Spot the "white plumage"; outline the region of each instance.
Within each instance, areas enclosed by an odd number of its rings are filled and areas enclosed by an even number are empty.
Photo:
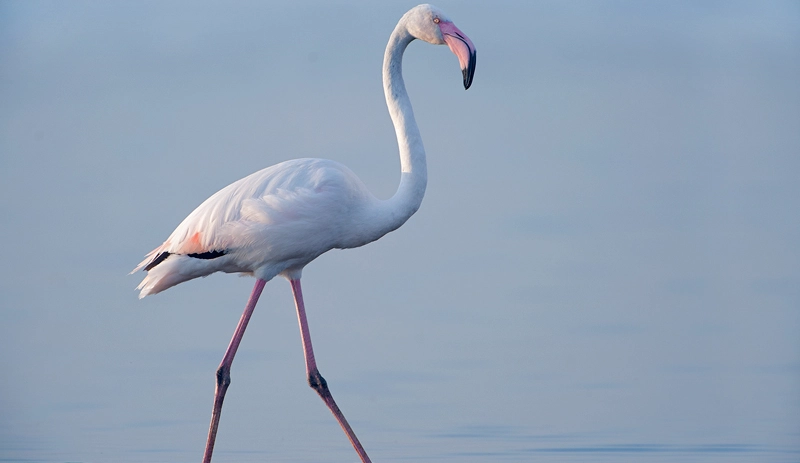
[[[354,247],[373,241],[401,224],[382,220],[379,227],[375,219],[386,213],[383,202],[375,198],[352,171],[340,163],[323,159],[297,159],[271,166],[248,176],[222,189],[207,199],[184,220],[161,246],[152,251],[135,271],[146,267],[164,252],[170,255],[150,269],[139,287],[141,297],[157,293],[184,281],[218,272],[251,274],[266,281],[283,272],[299,271],[306,264],[327,250]],[[215,251],[226,253],[218,257],[202,259],[188,256]]]

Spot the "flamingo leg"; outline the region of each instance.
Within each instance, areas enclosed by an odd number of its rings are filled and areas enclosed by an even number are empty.
[[[203,459],[203,463],[210,463],[215,442],[223,401],[230,382],[230,370],[233,359],[238,349],[248,323],[258,300],[266,283],[264,280],[258,279],[255,284],[253,290],[227,349],[216,373],[216,383],[215,396],[210,427]]]
[[[309,331],[303,299],[301,287],[299,279],[291,279],[290,281],[296,305],[305,359],[308,381],[309,385],[317,392],[333,414],[346,434],[363,463],[372,463],[358,439],[334,400],[328,388],[326,380],[322,377],[318,370],[315,359]]]

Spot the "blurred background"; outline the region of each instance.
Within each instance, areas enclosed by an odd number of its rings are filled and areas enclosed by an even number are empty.
[[[478,46],[478,65],[472,89],[464,93],[457,59],[445,48],[414,42],[405,53],[404,73],[428,154],[430,184],[421,209],[403,228],[361,249],[329,252],[304,270],[304,291],[318,363],[340,405],[374,461],[799,461],[800,449],[800,5],[796,1],[710,2],[473,2],[439,1],[439,5]],[[217,274],[139,301],[134,288],[144,275],[127,273],[206,197],[238,178],[288,158],[324,157],[347,163],[380,198],[392,196],[399,180],[398,150],[382,92],[380,70],[386,39],[411,2],[128,2],[4,0],[0,5],[0,317],[0,460],[34,462],[187,462],[201,459],[210,413],[216,371],[254,280]],[[305,381],[302,352],[289,285],[281,278],[268,283],[233,366],[214,461],[338,462],[358,459],[331,415]]]

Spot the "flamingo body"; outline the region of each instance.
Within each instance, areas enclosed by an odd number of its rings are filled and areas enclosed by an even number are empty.
[[[324,159],[297,159],[280,163],[254,173],[227,186],[210,197],[191,213],[175,230],[163,244],[151,252],[135,270],[150,267],[147,275],[139,286],[141,297],[159,292],[184,281],[218,272],[251,274],[257,278],[267,281],[280,274],[295,276],[304,266],[323,253],[333,248],[353,248],[369,243],[400,226],[408,217],[392,220],[388,208],[370,192],[359,178],[347,167],[337,162]]]

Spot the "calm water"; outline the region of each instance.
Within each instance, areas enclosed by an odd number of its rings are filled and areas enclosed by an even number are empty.
[[[411,44],[403,67],[429,157],[429,186],[423,207],[403,228],[364,248],[321,256],[304,273],[304,288],[317,359],[334,395],[374,461],[800,462],[800,156],[800,14],[795,1],[761,3],[511,2],[440,3],[479,49],[474,86],[464,93],[456,60],[445,48]],[[250,172],[289,158],[319,155],[345,162],[382,198],[391,195],[398,182],[395,136],[385,111],[379,73],[386,37],[410,5],[403,2],[271,3],[135,3],[5,1],[0,3],[0,236],[4,264],[0,270],[0,462],[199,462],[207,430],[216,368],[254,282],[225,274],[187,283],[139,302],[133,289],[142,277],[126,274],[205,197]],[[233,366],[214,462],[355,462],[355,454],[325,407],[305,383],[302,352],[288,283],[269,282]]]

